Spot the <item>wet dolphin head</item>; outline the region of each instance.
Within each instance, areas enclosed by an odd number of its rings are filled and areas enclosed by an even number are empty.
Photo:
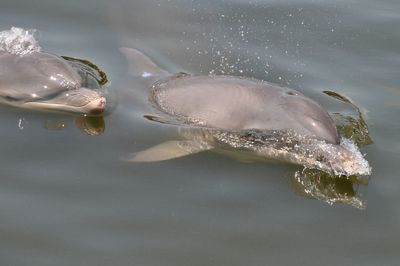
[[[286,89],[285,92],[286,95],[283,107],[290,117],[291,116],[296,121],[295,123],[304,130],[306,134],[314,136],[318,139],[326,141],[333,144],[340,144],[339,134],[333,120],[323,108],[317,103],[311,99],[303,95],[297,91],[290,89]]]
[[[99,91],[86,88],[82,85],[82,79],[78,73],[69,65],[67,61],[55,55],[42,52],[34,52],[24,55],[17,55],[5,52],[0,52],[0,99],[2,103],[23,108],[59,111],[88,114],[91,115],[99,115],[104,111],[106,101],[103,95]]]

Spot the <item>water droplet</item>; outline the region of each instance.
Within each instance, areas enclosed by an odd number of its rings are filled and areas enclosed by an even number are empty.
[[[18,124],[18,128],[21,130],[25,129],[24,128],[25,119],[24,118],[20,118]]]

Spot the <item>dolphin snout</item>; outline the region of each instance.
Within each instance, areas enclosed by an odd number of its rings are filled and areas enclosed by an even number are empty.
[[[101,97],[97,99],[90,102],[87,106],[87,107],[89,110],[89,114],[92,115],[100,115],[105,111],[106,103],[106,99],[105,97]]]

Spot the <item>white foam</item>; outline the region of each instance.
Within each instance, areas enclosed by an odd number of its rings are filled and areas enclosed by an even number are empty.
[[[16,27],[12,27],[10,30],[0,31],[0,51],[11,53],[11,54],[22,55],[28,54],[34,52],[39,52],[41,49],[35,37],[36,29],[30,29],[28,30]]]
[[[341,142],[340,145],[349,151],[350,151],[353,156],[353,164],[352,166],[354,174],[363,175],[371,175],[372,169],[367,160],[366,160],[357,146],[354,142],[355,141],[345,138],[341,138]]]
[[[311,169],[318,169],[339,176],[343,175],[348,176],[354,175],[367,176],[371,175],[371,167],[354,142],[350,139],[342,138],[339,145],[328,143],[325,141],[316,139],[316,138],[299,134],[292,130],[274,131],[249,130],[235,133],[233,132],[219,131],[210,133],[218,140],[234,148],[247,149],[252,150],[260,156],[267,158],[272,158],[298,164]]]
[[[312,141],[307,148],[311,151],[310,162],[315,165],[319,169],[326,171],[329,171],[336,175],[346,175],[344,176],[356,175],[367,176],[371,174],[371,168],[367,160],[364,158],[359,149],[353,141],[349,139],[345,138],[341,138],[340,145],[335,145],[318,140]],[[325,160],[320,161],[313,155],[323,155]],[[307,166],[311,168],[313,167]]]

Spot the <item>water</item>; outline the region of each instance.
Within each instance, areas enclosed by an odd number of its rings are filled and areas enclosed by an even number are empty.
[[[2,0],[0,12],[1,30],[14,26],[39,29],[42,49],[59,54],[89,59],[106,71],[111,82],[109,86],[111,101],[116,106],[105,119],[105,132],[98,136],[90,136],[75,126],[74,118],[1,107],[1,121],[0,236],[0,260],[2,265],[368,265],[397,265],[400,258],[398,251],[400,242],[399,174],[400,146],[398,138],[400,106],[399,69],[400,30],[398,26],[400,6],[399,1],[311,1],[245,1],[241,0],[201,1],[170,0],[116,1],[14,1]],[[345,204],[330,204],[296,194],[290,186],[292,173],[302,168],[285,164],[239,162],[225,156],[208,152],[177,160],[150,164],[132,164],[120,161],[120,157],[175,137],[175,128],[145,121],[130,104],[130,81],[126,74],[126,62],[117,49],[121,46],[135,47],[145,52],[170,71],[243,75],[289,86],[317,99],[322,98],[321,91],[329,89],[350,97],[364,112],[374,143],[362,148],[373,169],[368,186],[361,186],[360,192],[369,205],[362,211]]]

